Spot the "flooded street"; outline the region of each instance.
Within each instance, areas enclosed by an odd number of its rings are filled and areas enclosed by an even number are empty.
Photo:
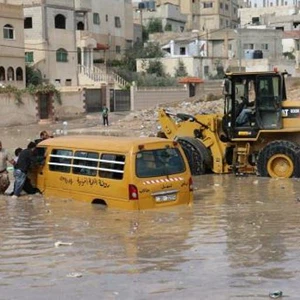
[[[282,291],[284,299],[296,300],[300,299],[299,283],[300,279],[300,179],[286,179],[278,180],[253,176],[237,177],[230,175],[205,175],[194,178],[195,198],[193,207],[180,207],[162,210],[134,212],[104,209],[98,206],[71,200],[46,199],[39,195],[25,196],[15,200],[8,196],[0,196],[0,300],[89,299],[172,299],[235,300],[269,299],[269,292]],[[11,152],[18,146],[25,147],[30,139],[37,138],[40,131],[50,126],[25,126],[1,129],[1,138],[4,147]],[[70,122],[69,128],[89,127],[82,121]],[[50,127],[52,131],[62,128],[61,122]]]
[[[20,199],[14,200],[7,196],[0,196],[0,238],[1,242],[0,259],[0,299],[185,299],[269,299],[269,292],[281,290],[285,299],[299,299],[300,261],[299,230],[300,210],[300,182],[294,179],[280,180],[252,177],[236,177],[232,175],[205,175],[194,179],[196,188],[194,205],[190,207],[182,207],[164,210],[133,212],[104,209],[98,206],[69,200],[45,199],[40,196],[24,196]],[[59,241],[71,244],[54,246]]]

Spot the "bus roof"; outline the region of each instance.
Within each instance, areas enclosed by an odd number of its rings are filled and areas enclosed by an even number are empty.
[[[126,152],[140,145],[144,145],[154,143],[165,143],[163,144],[174,142],[170,140],[156,137],[118,137],[112,136],[90,135],[71,135],[69,136],[63,136],[46,139],[38,144],[38,147],[42,146],[61,147],[77,149],[88,149],[112,151],[117,151]]]

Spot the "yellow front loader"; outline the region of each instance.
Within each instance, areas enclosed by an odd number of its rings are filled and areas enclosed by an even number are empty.
[[[182,145],[188,160],[193,175],[199,175],[211,171],[215,173],[255,173],[261,176],[280,177],[287,178],[300,176],[300,101],[286,99],[285,73],[269,72],[227,73],[224,82],[224,113],[220,115],[203,115],[199,114],[189,115],[181,113],[172,113],[164,109],[160,109],[158,118],[161,128],[159,135],[176,140]]]

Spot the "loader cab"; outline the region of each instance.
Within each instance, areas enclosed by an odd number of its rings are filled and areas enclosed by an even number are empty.
[[[282,128],[282,120],[281,111],[282,101],[286,99],[286,95],[284,79],[282,74],[275,72],[262,72],[252,73],[231,73],[227,74],[224,83],[224,93],[225,101],[224,106],[223,129],[228,139],[244,139],[255,138],[258,134],[260,130],[277,130]]]

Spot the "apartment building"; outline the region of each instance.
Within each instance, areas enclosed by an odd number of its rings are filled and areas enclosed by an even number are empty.
[[[271,7],[276,7],[291,6],[295,6],[299,5],[298,0],[247,0],[246,2],[248,5],[248,7],[256,8]]]
[[[133,19],[135,24],[143,25],[146,26],[151,20],[156,19],[161,20],[162,28],[163,31],[183,32],[185,28],[185,26],[187,19],[186,15],[182,14],[181,11],[180,6],[169,3],[164,3],[156,6],[152,9],[141,9],[134,5],[133,14]]]
[[[110,60],[121,57],[127,47],[132,44],[133,36],[132,5],[131,0],[110,0],[109,3],[105,0],[0,0],[0,3],[17,4],[22,5],[24,10],[24,16],[20,20],[24,29],[25,45],[25,57],[26,63],[38,68],[41,72],[45,81],[61,86],[76,86],[80,84],[79,79],[79,74],[82,70],[81,65],[85,68],[86,73],[91,74],[94,70],[94,63],[95,59]]]
[[[186,30],[191,30],[196,29],[200,31],[204,31],[213,30],[224,28],[236,28],[238,23],[238,12],[239,4],[238,0],[171,0],[158,0],[155,2],[159,5],[169,2],[180,6],[183,14],[187,15],[187,19]]]
[[[0,85],[11,85],[15,86],[19,88],[24,88],[26,79],[25,76],[24,44],[23,11],[22,7],[18,5],[12,5],[0,3],[0,75]]]

